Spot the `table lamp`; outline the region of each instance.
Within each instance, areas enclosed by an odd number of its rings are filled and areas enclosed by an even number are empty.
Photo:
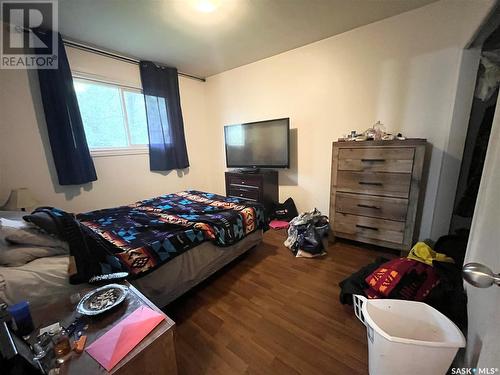
[[[36,206],[38,202],[34,197],[31,192],[28,188],[18,188],[12,190],[8,199],[4,207],[4,209],[11,211],[15,211],[19,210],[24,211],[29,208]]]

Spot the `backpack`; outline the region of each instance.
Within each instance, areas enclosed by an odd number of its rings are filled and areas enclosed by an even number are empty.
[[[274,203],[270,214],[270,218],[273,219],[285,221],[291,221],[294,217],[298,216],[298,212],[294,202],[292,198],[287,198],[284,203]]]

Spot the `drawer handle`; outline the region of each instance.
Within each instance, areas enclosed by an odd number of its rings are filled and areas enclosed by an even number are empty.
[[[257,186],[246,185],[236,184],[230,184],[230,187],[234,187],[233,188],[242,190],[247,191],[254,191],[259,189],[259,187]]]
[[[361,161],[364,162],[384,162],[387,160],[385,159],[368,159],[362,158]]]
[[[358,204],[357,206],[362,208],[366,208],[379,210],[382,208],[377,206],[372,205]]]
[[[249,189],[240,188],[240,190],[239,188],[240,192],[248,193],[252,193],[256,192]]]
[[[379,230],[378,228],[374,227],[367,226],[356,224],[356,227],[363,229],[365,229],[377,231]]]
[[[362,185],[366,185],[379,186],[383,186],[383,183],[379,182],[368,182],[360,181],[359,184]]]

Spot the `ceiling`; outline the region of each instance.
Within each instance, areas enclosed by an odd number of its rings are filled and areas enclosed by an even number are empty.
[[[432,0],[59,0],[59,30],[64,37],[125,55],[177,67],[180,71],[202,77],[206,77],[329,37],[436,1]]]

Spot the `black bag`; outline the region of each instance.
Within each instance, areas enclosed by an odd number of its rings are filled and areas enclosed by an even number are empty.
[[[309,223],[298,227],[298,235],[297,242],[294,244],[295,250],[302,250],[311,254],[316,255],[323,253],[324,247],[321,236],[318,232],[313,224]]]
[[[298,212],[294,202],[292,198],[287,198],[284,203],[275,203],[270,214],[271,219],[281,220],[286,221],[291,221],[294,217],[298,216]]]

